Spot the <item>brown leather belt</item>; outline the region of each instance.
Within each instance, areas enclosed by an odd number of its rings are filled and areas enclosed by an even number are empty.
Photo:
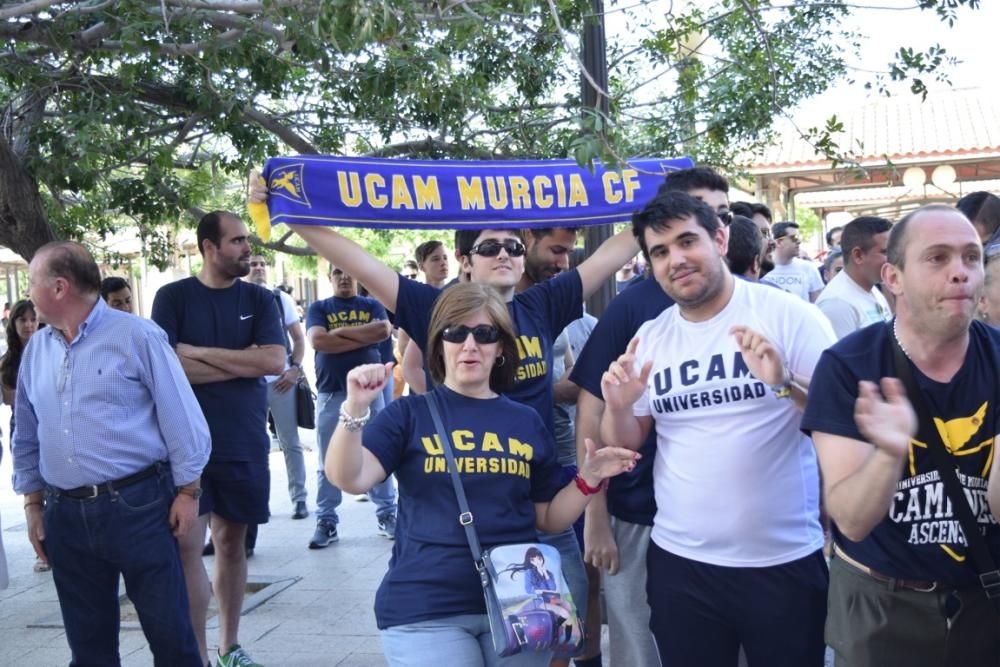
[[[855,560],[845,553],[838,545],[834,544],[834,554],[847,564],[878,581],[884,583],[889,584],[891,588],[904,588],[918,592],[932,592],[950,587],[938,582],[895,578],[881,573]]]
[[[53,489],[56,495],[77,499],[91,499],[109,491],[122,489],[153,476],[163,467],[163,463],[158,462],[149,467],[138,472],[120,479],[102,483],[97,485],[88,485],[66,490],[57,488]]]

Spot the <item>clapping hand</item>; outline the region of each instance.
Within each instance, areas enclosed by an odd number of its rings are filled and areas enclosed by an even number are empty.
[[[881,391],[876,383],[865,381],[859,382],[859,395],[855,403],[854,419],[862,434],[868,441],[894,458],[900,459],[908,453],[911,438],[916,434],[918,425],[917,416],[906,395],[902,382],[896,378],[883,378],[880,383]]]
[[[730,334],[734,336],[745,363],[754,377],[771,386],[782,385],[787,379],[785,363],[779,351],[763,334],[745,326],[735,326],[730,329]]]

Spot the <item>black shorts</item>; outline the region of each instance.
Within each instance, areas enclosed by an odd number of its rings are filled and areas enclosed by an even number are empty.
[[[200,500],[199,514],[213,513],[231,522],[249,525],[267,523],[269,518],[270,475],[267,458],[259,462],[253,461],[209,461],[202,472],[201,483],[203,494]]]

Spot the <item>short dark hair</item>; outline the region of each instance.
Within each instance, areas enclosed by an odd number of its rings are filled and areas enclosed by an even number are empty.
[[[735,215],[743,216],[752,220],[754,214],[760,214],[770,223],[772,220],[772,214],[770,209],[765,205],[760,203],[739,201],[735,202],[730,205],[730,211]]]
[[[530,232],[532,236],[538,239],[544,238],[552,234],[555,229],[560,229],[571,232],[575,234],[579,231],[580,227],[552,227],[548,228],[529,228],[524,231]]]
[[[108,300],[110,294],[128,288],[131,292],[131,287],[125,279],[117,276],[106,277],[101,283],[100,288],[101,297],[106,301]]]
[[[204,256],[204,249],[203,242],[208,239],[218,248],[221,244],[221,222],[222,218],[227,216],[236,218],[237,216],[231,212],[220,210],[215,210],[204,215],[199,221],[197,228],[196,235],[199,252]]]
[[[763,216],[769,223],[773,221],[772,213],[769,207],[761,203],[751,203],[751,207],[754,214],[759,214]]]
[[[989,236],[994,234],[1000,226],[1000,198],[990,192],[978,191],[966,195],[959,200],[955,206],[960,211],[972,222],[982,226]]]
[[[46,253],[45,262],[46,275],[51,279],[58,278],[64,278],[79,291],[84,294],[96,294],[100,293],[101,281],[100,272],[96,262],[86,248],[80,244],[72,241],[55,241],[43,245],[36,253]]]
[[[520,229],[500,229],[494,230],[487,228],[481,228],[479,229],[464,229],[456,230],[455,235],[455,249],[459,256],[466,256],[470,254],[471,249],[480,235],[485,231],[499,231],[512,234],[524,242],[524,232]]]
[[[825,273],[829,274],[834,261],[845,256],[843,249],[838,247],[829,251],[823,260],[823,268]]]
[[[850,256],[854,248],[859,248],[866,253],[874,244],[874,236],[891,230],[892,224],[888,219],[875,216],[861,216],[848,223],[843,229],[840,246],[846,258]]]
[[[419,267],[416,261],[412,259],[405,259],[402,265],[402,269],[411,269],[419,272]]]
[[[825,238],[827,246],[831,247],[834,245],[833,240],[833,235],[838,231],[844,232],[844,227],[840,226],[836,226],[826,231]],[[841,243],[843,243],[843,234],[841,238]]]
[[[715,211],[702,201],[682,191],[664,190],[662,187],[655,197],[641,210],[632,215],[632,230],[645,258],[649,260],[648,249],[644,235],[647,229],[661,231],[673,221],[694,217],[697,223],[712,237],[721,227],[721,223]]]
[[[901,270],[905,268],[905,256],[908,227],[914,218],[923,212],[944,211],[954,213],[956,209],[943,204],[930,204],[917,209],[907,214],[891,227],[887,248],[887,262]]]
[[[729,185],[725,178],[709,167],[692,167],[668,172],[663,183],[657,192],[674,191],[689,192],[696,189],[703,189],[720,191],[728,193]]]
[[[729,239],[727,257],[731,273],[744,276],[751,268],[755,260],[759,260],[763,242],[760,231],[755,223],[749,217],[741,215],[735,215],[729,226]]]
[[[797,232],[800,226],[792,221],[785,221],[776,223],[772,227],[772,237],[776,240],[788,234],[787,229],[794,228]]]
[[[752,205],[748,202],[739,201],[730,203],[730,211],[734,216],[740,216],[748,218],[752,218],[753,212]]]
[[[434,252],[440,247],[443,247],[443,242],[436,240],[431,240],[420,244],[415,249],[414,253],[417,264],[421,264]]]

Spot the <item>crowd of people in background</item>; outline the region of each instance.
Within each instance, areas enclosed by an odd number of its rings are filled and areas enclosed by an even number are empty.
[[[1000,488],[993,439],[998,423],[1000,333],[1000,206],[1000,198],[983,192],[910,212],[898,221],[863,215],[825,233],[825,247],[813,258],[803,251],[803,229],[756,202],[730,202],[727,179],[709,168],[675,170],[627,228],[584,257],[577,228],[457,230],[452,238],[422,242],[397,270],[333,229],[290,225],[327,263],[332,296],[303,305],[271,282],[269,262],[236,214],[216,210],[197,225],[201,271],[158,290],[148,320],[135,313],[129,280],[105,277],[83,245],[56,241],[39,250],[29,267],[29,296],[5,310],[7,351],[0,359],[0,391],[10,407],[15,490],[23,497],[36,571],[52,570],[74,664],[118,665],[117,582],[122,575],[157,665],[257,666],[240,640],[239,615],[257,532],[270,521],[269,421],[286,466],[292,520],[316,519],[301,548],[326,549],[340,541],[338,508],[346,491],[372,501],[374,530],[395,543],[387,572],[373,604],[390,665],[597,665],[817,666],[832,647],[838,667],[897,665],[994,665],[1000,653],[1000,619],[978,581],[985,565],[974,560],[928,449],[942,438],[994,559],[1000,560]],[[439,403],[455,447],[470,467],[463,472],[483,545],[537,540],[556,548],[587,639],[580,654],[493,655],[479,581],[461,526],[428,403]],[[308,348],[314,353],[317,494],[310,508],[296,397]],[[898,380],[894,345],[902,351],[933,414],[919,417]],[[585,312],[584,300],[614,276],[617,294],[599,319]],[[205,616],[213,593],[219,604],[218,638],[209,638]],[[601,655],[602,596],[611,655]],[[251,178],[251,200],[265,201],[266,187]]]

